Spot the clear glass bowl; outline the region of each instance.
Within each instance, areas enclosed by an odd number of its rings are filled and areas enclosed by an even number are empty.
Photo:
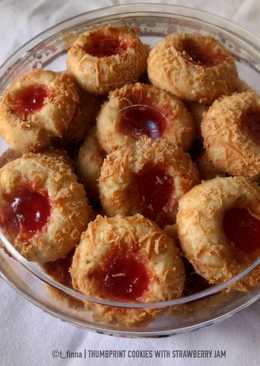
[[[78,35],[94,24],[121,23],[137,28],[143,40],[152,45],[167,34],[178,31],[201,32],[210,34],[217,38],[232,52],[236,59],[241,78],[246,81],[260,93],[260,40],[237,25],[226,20],[207,13],[188,8],[169,5],[142,4],[116,6],[85,13],[67,20],[43,32],[17,50],[0,68],[0,93],[15,78],[19,75],[34,68],[42,67],[54,70],[65,70],[66,50]],[[165,336],[193,330],[216,323],[229,317],[257,300],[260,296],[260,287],[246,293],[242,293],[226,290],[230,285],[249,273],[255,267],[260,264],[260,260],[255,261],[250,268],[222,285],[214,286],[201,292],[172,301],[149,304],[131,304],[131,308],[164,308],[169,310],[148,324],[131,329],[95,321],[89,311],[79,305],[81,300],[121,307],[129,307],[129,304],[90,298],[62,285],[49,276],[36,264],[25,260],[0,232],[0,238],[3,243],[4,249],[0,249],[0,274],[10,285],[31,302],[58,318],[95,331],[114,335],[148,337]],[[0,154],[8,147],[1,140],[0,147]]]

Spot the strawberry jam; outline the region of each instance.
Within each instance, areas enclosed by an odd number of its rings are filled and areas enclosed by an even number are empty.
[[[260,220],[250,214],[250,212],[245,208],[231,208],[225,213],[223,221],[223,226],[226,237],[239,249],[244,252],[248,254],[252,253],[260,247]]]
[[[257,145],[260,145],[260,110],[250,110],[243,115],[241,121],[242,119],[242,127],[244,127],[246,129],[249,136]]]
[[[10,230],[19,232],[29,237],[33,236],[36,232],[40,231],[47,222],[50,215],[50,203],[47,195],[39,193],[35,191],[28,187],[24,187],[13,195],[7,198],[8,204],[5,210],[5,215],[0,215],[4,217],[1,221],[5,221],[1,224],[9,230]]]
[[[27,115],[40,110],[43,107],[45,99],[48,97],[48,91],[46,87],[42,85],[31,85],[21,89],[21,90],[16,93],[12,101],[12,108],[16,114],[22,117],[27,116]]]
[[[220,55],[214,53],[208,48],[203,47],[195,41],[191,39],[185,39],[182,43],[181,50],[183,54],[183,57],[187,59],[191,63],[207,67],[209,67],[217,65],[220,61]]]
[[[86,52],[91,55],[95,57],[107,57],[119,54],[122,54],[126,49],[127,48],[125,43],[121,41],[117,38],[111,38],[99,35],[96,35],[91,38],[89,45],[86,48]]]
[[[160,111],[148,105],[139,105],[135,105],[125,108],[121,113],[121,129],[124,134],[129,135],[137,139],[142,135],[145,135],[153,139],[161,138],[166,126],[166,122],[165,118]]]
[[[102,276],[103,288],[104,293],[111,298],[112,298],[124,301],[133,301],[141,297],[148,287],[149,279],[147,271],[144,264],[136,256],[134,252],[124,252],[120,249],[111,252],[106,259],[105,268]]]
[[[169,200],[172,195],[174,187],[173,186],[173,179],[166,173],[164,168],[160,166],[155,166],[151,164],[146,164],[142,170],[137,174],[136,179],[137,183],[138,191],[140,195],[143,207],[143,214],[148,217],[152,219],[156,218],[157,214],[160,214],[162,210],[166,210]]]

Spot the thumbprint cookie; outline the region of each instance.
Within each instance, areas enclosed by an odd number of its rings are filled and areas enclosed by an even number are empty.
[[[189,149],[195,134],[194,122],[191,115],[182,102],[168,93],[153,86],[140,83],[125,85],[125,86],[110,93],[109,99],[103,106],[98,116],[97,120],[98,136],[100,143],[105,151],[110,152],[116,148],[121,146],[125,146],[136,141],[142,136],[146,135],[152,139],[157,139],[163,137],[171,142],[175,142],[185,150]]]
[[[247,176],[251,178],[258,178],[260,175],[260,98],[253,92],[245,92],[224,97],[214,102],[204,117],[202,124],[202,133],[207,154],[215,167],[222,171],[226,172],[231,175],[240,176]]]
[[[164,139],[152,140],[144,136],[133,145],[115,150],[106,157],[102,166],[99,182],[100,196],[103,207],[106,213],[110,216],[117,214],[128,216],[136,213],[140,213],[153,220],[162,226],[174,223],[178,205],[178,201],[181,196],[199,182],[197,171],[188,154],[184,153],[177,145],[171,144]]]
[[[167,235],[155,224],[141,215],[136,215],[128,217],[122,217],[118,215],[111,218],[97,216],[95,220],[89,224],[87,229],[82,236],[73,258],[71,269],[72,283],[74,288],[85,294],[96,297],[125,302],[139,302],[148,303],[173,299],[180,297],[184,288],[185,275],[183,263],[174,240]],[[86,303],[92,309],[94,317],[104,322],[121,324],[127,326],[134,326],[152,319],[160,310],[148,309],[140,309],[112,307],[103,305]]]
[[[158,43],[151,51],[148,58],[148,73],[150,81],[156,86],[169,92],[184,100],[193,101],[209,104],[215,99],[222,95],[230,94],[235,90],[238,77],[234,59],[227,49],[212,37],[194,33],[177,33],[168,36]]]
[[[79,99],[78,88],[72,78],[66,74],[38,69],[22,76],[11,84],[4,93],[0,101],[0,134],[13,149],[23,152],[31,151],[35,152],[49,145],[53,139],[59,139],[63,138],[79,108]]]
[[[77,164],[78,170],[83,182],[86,187],[87,191],[93,198],[98,199],[99,196],[98,181],[100,175],[101,167],[103,163],[105,157],[105,153],[99,144],[96,134],[96,128],[92,128],[92,129],[88,134],[84,142],[80,148],[78,155]]]
[[[247,268],[260,255],[260,188],[246,177],[219,177],[205,182],[193,188],[180,199],[177,217],[177,228],[181,246],[185,255],[192,264],[198,273],[212,284],[221,283],[229,279]],[[258,267],[240,281],[234,284],[234,288],[243,291],[260,284],[260,272]]]
[[[90,30],[85,33],[80,35],[72,45],[68,52],[68,57],[67,61],[68,69],[74,76],[81,87],[91,93],[98,94],[104,94],[125,84],[137,81],[141,75],[145,72],[148,53],[148,47],[142,43],[134,31],[127,27],[119,26],[113,26],[109,25]]]
[[[28,259],[42,263],[53,261],[66,256],[78,243],[82,232],[92,217],[92,211],[88,205],[83,186],[79,184],[67,160],[56,152],[51,152],[42,154],[28,153],[0,168],[0,226],[17,250]]]

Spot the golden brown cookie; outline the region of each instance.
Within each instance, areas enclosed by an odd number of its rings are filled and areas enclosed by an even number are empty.
[[[216,168],[231,175],[240,176],[246,176],[257,179],[260,175],[260,98],[253,92],[244,92],[224,97],[214,102],[205,115],[202,124],[202,133],[208,157]]]
[[[153,139],[164,138],[171,142],[175,142],[185,150],[189,149],[195,136],[195,129],[194,122],[191,115],[182,102],[173,96],[166,92],[150,85],[136,83],[125,86],[110,93],[109,99],[103,106],[98,116],[97,121],[98,136],[100,143],[105,151],[110,152],[118,147],[125,146],[133,143],[141,137],[145,135]]]
[[[98,94],[104,94],[125,84],[137,81],[139,77],[143,74],[146,69],[146,62],[148,54],[148,47],[142,43],[134,31],[127,27],[121,26],[115,26],[109,25],[92,29],[80,35],[72,45],[68,52],[68,59],[67,61],[68,69],[74,76],[83,89],[91,93]]]
[[[140,215],[128,217],[116,216],[109,218],[97,216],[95,220],[88,225],[88,229],[83,235],[74,255],[71,270],[72,286],[85,294],[101,298],[126,302],[142,302],[147,303],[174,299],[181,296],[183,289],[185,277],[183,264],[173,239],[168,236],[154,223]],[[94,317],[100,321],[107,323],[120,324],[126,326],[135,326],[153,318],[160,311],[149,309],[126,309],[88,303],[88,307],[93,310]]]
[[[0,134],[13,149],[21,152],[30,151],[36,152],[49,145],[55,139],[62,139],[66,134],[79,108],[79,100],[78,87],[70,76],[64,73],[58,73],[40,69],[36,69],[20,77],[9,86],[2,96],[0,102]]]
[[[168,36],[159,42],[151,51],[148,58],[148,72],[149,78],[152,84],[162,89],[166,90],[180,98],[186,100],[209,104],[221,95],[231,94],[236,88],[238,77],[234,59],[228,50],[214,38],[197,33],[177,33]]]
[[[260,255],[260,246],[259,242],[260,232],[260,188],[246,177],[219,177],[205,182],[195,187],[182,197],[179,202],[179,210],[177,216],[177,228],[181,246],[186,256],[199,274],[213,284],[221,283],[229,279],[247,268]],[[260,284],[260,271],[257,267],[250,274],[234,285],[236,289],[243,291]]]
[[[28,259],[42,263],[52,261],[65,257],[78,243],[82,232],[92,217],[92,210],[88,205],[83,186],[79,184],[67,160],[56,152],[41,154],[28,153],[0,168],[0,223],[1,227],[17,250]]]
[[[171,144],[166,139],[152,140],[144,136],[133,145],[118,149],[107,156],[102,166],[99,182],[100,196],[103,207],[106,213],[111,216],[118,214],[126,216],[137,213],[141,213],[147,217],[154,220],[160,225],[164,226],[175,222],[175,218],[178,205],[178,201],[181,196],[199,182],[197,171],[188,154],[186,154],[177,145]]]

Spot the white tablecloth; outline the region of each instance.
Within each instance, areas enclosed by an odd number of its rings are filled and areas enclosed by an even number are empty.
[[[46,314],[20,297],[0,279],[0,365],[3,366],[86,365],[142,365],[179,365],[203,365],[260,366],[260,302],[256,303],[246,310],[214,327],[206,328],[199,331],[169,338],[153,339],[130,339],[99,335],[64,323]],[[0,35],[1,39],[0,54],[0,64],[16,48],[38,33],[60,21],[87,10],[120,3],[119,1],[99,0],[0,0]],[[154,359],[113,359],[93,359],[83,360],[79,358],[61,359],[53,359],[52,352],[56,350],[76,352],[80,352],[84,349],[140,350],[167,349],[171,350],[198,349],[206,350],[214,348],[226,350],[226,359]],[[260,36],[259,22],[260,18],[260,2],[256,0],[222,0],[212,1],[202,0],[167,1],[173,3],[204,9],[234,20]],[[120,1],[126,3],[133,1]]]

